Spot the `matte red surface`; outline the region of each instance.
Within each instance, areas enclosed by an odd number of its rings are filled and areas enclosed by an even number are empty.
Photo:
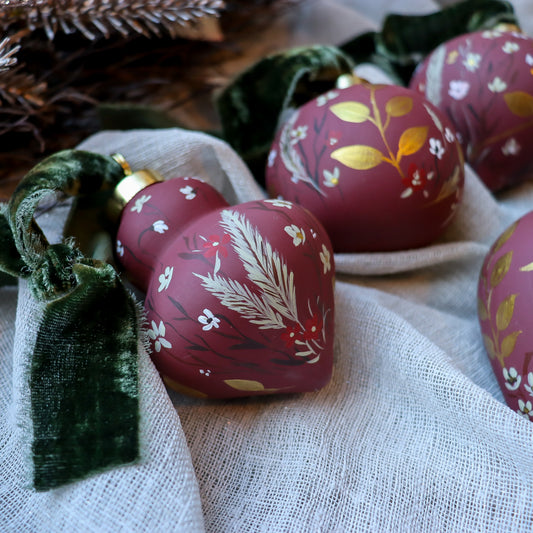
[[[414,74],[409,86],[423,94],[452,121],[459,134],[467,161],[491,190],[496,191],[513,185],[526,178],[526,174],[533,166],[529,145],[533,131],[533,39],[515,32],[500,32],[491,30],[476,32],[458,37],[443,44],[427,57]]]
[[[508,406],[530,419],[533,414],[533,339],[532,316],[533,288],[533,249],[530,244],[533,233],[533,212],[530,212],[505,231],[492,247],[485,259],[481,272],[478,289],[479,303],[479,319],[485,344],[493,369]]]
[[[208,185],[192,178],[177,178],[149,186],[138,194],[125,208],[118,233],[117,256],[129,273],[147,291],[145,303],[153,352],[153,361],[169,386],[188,393],[215,398],[226,398],[263,394],[316,391],[330,380],[333,361],[334,311],[333,287],[334,279],[333,253],[327,233],[313,215],[299,206],[274,200],[256,201],[230,207],[218,193]],[[149,273],[148,287],[143,285]]]
[[[269,194],[299,203],[312,211],[324,225],[337,252],[389,251],[421,247],[429,244],[439,237],[452,219],[462,194],[464,174],[462,156],[450,121],[442,115],[417,92],[402,87],[361,84],[344,89],[331,91],[305,104],[279,130],[273,143],[266,171],[266,178]],[[352,163],[340,160],[337,150],[355,146],[371,155],[369,160],[358,158]],[[342,104],[353,102],[360,114],[339,116]]]

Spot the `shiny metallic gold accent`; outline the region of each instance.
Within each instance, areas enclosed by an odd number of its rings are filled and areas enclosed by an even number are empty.
[[[350,87],[354,85],[360,85],[358,84],[368,83],[368,81],[354,74],[342,74],[337,78],[336,83],[336,89],[342,89]]]
[[[125,176],[116,186],[112,197],[108,206],[108,213],[112,219],[117,220],[126,204],[133,199],[134,196],[142,190],[152,184],[160,181],[164,181],[163,177],[154,170],[144,169],[133,172],[129,164],[121,154],[113,154],[111,157],[120,164],[124,171]]]

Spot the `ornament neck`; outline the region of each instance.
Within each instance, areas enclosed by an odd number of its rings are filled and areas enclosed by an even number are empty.
[[[117,183],[108,210],[111,218],[117,220],[126,204],[139,192],[150,185],[157,182],[164,181],[164,179],[160,174],[153,170],[143,169],[133,172],[130,166],[124,157],[120,154],[113,154],[111,157],[123,167],[124,174],[124,178]]]

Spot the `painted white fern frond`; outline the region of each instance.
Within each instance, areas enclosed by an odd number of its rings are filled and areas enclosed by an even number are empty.
[[[250,280],[257,285],[270,305],[287,318],[293,321],[298,321],[296,298],[293,273],[288,271],[287,265],[283,262],[278,252],[274,250],[268,241],[262,237],[261,233],[251,225],[245,216],[231,210],[224,210],[221,215],[222,219],[221,224],[232,237],[232,245],[239,256]]]
[[[258,325],[260,329],[283,329],[286,327],[280,314],[276,312],[275,308],[263,298],[251,292],[249,288],[243,285],[237,281],[223,278],[217,275],[212,276],[210,272],[207,276],[205,276],[195,273],[195,275],[202,280],[202,286],[218,298],[224,306],[238,313],[252,323]]]
[[[291,131],[298,117],[298,112],[295,112],[288,121],[287,121],[282,130],[279,143],[281,149],[280,151],[280,155],[285,166],[293,175],[296,180],[309,181],[303,164],[291,141]]]

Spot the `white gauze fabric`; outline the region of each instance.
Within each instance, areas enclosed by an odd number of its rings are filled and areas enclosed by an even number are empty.
[[[506,406],[483,347],[476,314],[477,279],[483,258],[500,232],[533,207],[533,181],[496,196],[488,192],[475,173],[467,168],[464,199],[453,223],[439,241],[421,250],[379,254],[337,254],[335,363],[332,381],[318,393],[227,401],[195,400],[164,389],[144,351],[141,372],[144,454],[141,464],[117,469],[49,493],[37,494],[19,484],[23,467],[14,398],[23,388],[17,368],[31,347],[31,318],[39,314],[25,287],[0,289],[0,332],[0,531],[171,531],[220,533],[389,531],[400,532],[526,532],[532,530],[533,458],[533,424]],[[172,129],[166,130],[101,133],[87,140],[80,148],[107,154],[120,150],[135,168],[152,167],[167,177],[196,174],[215,186],[232,204],[264,196],[239,158],[222,142],[201,134]],[[390,8],[382,3],[344,0],[330,5],[376,22]],[[58,236],[67,214],[58,207],[38,221]],[[523,12],[528,11],[527,0],[512,2]],[[419,11],[435,7],[431,1]]]

